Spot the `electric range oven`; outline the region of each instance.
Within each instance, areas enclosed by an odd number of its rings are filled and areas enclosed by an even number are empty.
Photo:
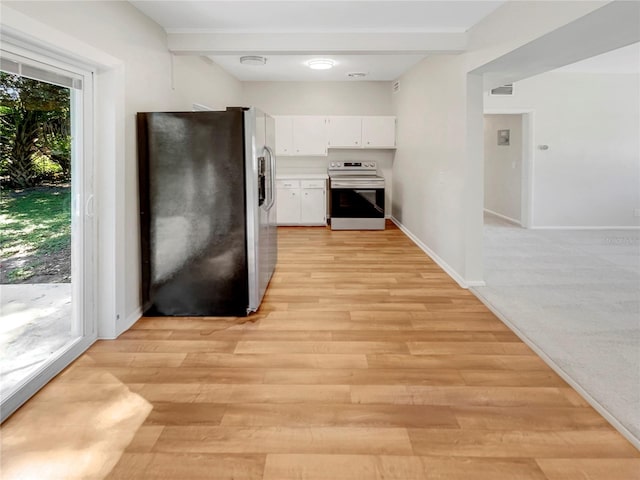
[[[328,170],[330,181],[330,222],[332,230],[383,230],[385,226],[385,205],[384,178],[377,175],[376,162],[332,162]]]

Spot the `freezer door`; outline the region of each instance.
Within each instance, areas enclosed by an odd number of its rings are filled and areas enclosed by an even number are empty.
[[[246,315],[248,300],[244,162],[245,154],[244,117],[242,111],[219,112],[138,113],[138,131],[143,303],[146,315],[231,315]]]

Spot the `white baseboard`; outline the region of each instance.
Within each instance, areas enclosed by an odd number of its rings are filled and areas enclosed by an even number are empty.
[[[597,411],[617,430],[638,449],[640,450],[640,439],[636,437],[596,400],[578,383],[558,365],[539,347],[516,326],[497,308],[479,292],[473,289],[469,290],[523,341],[529,347],[553,370],[575,390]]]
[[[492,210],[485,208],[484,207],[484,212],[485,212],[498,217],[511,223],[515,224],[519,226],[523,226],[522,225],[520,221],[504,215],[496,212]]]
[[[486,286],[486,282],[484,281],[467,281],[465,282],[468,288],[478,287],[482,287]]]
[[[425,244],[420,240],[406,227],[398,220],[395,217],[391,216],[392,222],[408,237],[426,254],[448,274],[453,279],[463,288],[467,289],[469,285],[455,269],[454,269]],[[484,282],[469,282],[475,285],[477,283],[483,283],[476,286],[484,286]]]
[[[137,307],[134,311],[127,316],[120,331],[117,332],[116,338],[129,329],[142,317],[143,313],[141,307]]]
[[[538,230],[640,230],[640,226],[550,226],[532,225],[529,229]]]

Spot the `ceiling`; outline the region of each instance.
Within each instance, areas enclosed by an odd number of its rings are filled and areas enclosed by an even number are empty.
[[[347,81],[349,72],[363,72],[368,74],[363,80],[392,81],[427,55],[461,52],[466,46],[466,31],[500,6],[504,1],[467,1],[463,0],[431,1],[237,1],[130,1],[133,5],[167,30],[169,48],[176,54],[206,55],[241,81]],[[332,58],[337,65],[328,71],[313,71],[303,63],[311,58]],[[240,65],[238,58],[243,55],[264,55],[268,60],[263,66]]]

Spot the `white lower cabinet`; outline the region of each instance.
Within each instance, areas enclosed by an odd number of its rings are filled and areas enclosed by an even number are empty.
[[[277,225],[326,225],[326,180],[306,180],[277,180]]]

